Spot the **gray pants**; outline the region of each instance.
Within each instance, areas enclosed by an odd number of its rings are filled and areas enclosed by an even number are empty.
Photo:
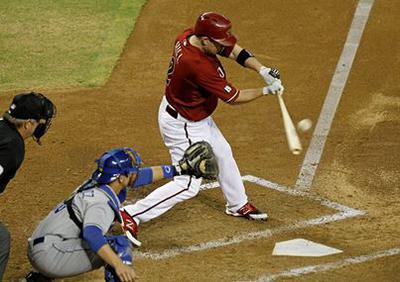
[[[50,278],[63,278],[77,275],[99,268],[104,265],[104,263],[101,258],[94,253],[88,246],[85,241],[79,238],[63,240],[61,237],[52,235],[46,235],[44,241],[35,245],[33,240],[29,239],[28,250],[28,257],[35,270]]]
[[[0,281],[3,281],[3,276],[5,272],[6,267],[9,256],[10,250],[11,237],[9,232],[4,225],[0,223]]]

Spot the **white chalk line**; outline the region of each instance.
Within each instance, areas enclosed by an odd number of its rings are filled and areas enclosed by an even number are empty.
[[[143,259],[160,260],[176,256],[182,254],[208,250],[227,246],[247,241],[270,237],[276,235],[285,233],[304,228],[328,223],[346,219],[357,216],[364,215],[365,212],[342,205],[310,194],[302,191],[295,191],[286,187],[255,176],[248,175],[241,178],[245,181],[248,181],[266,188],[271,189],[294,196],[304,197],[318,202],[322,205],[338,210],[340,212],[330,215],[326,215],[316,218],[297,222],[292,224],[265,230],[246,233],[236,236],[227,238],[223,238],[206,242],[184,247],[178,247],[165,250],[161,252],[138,252],[134,255],[136,259]],[[204,184],[201,189],[204,190],[213,189],[219,187],[218,182]]]
[[[267,275],[261,277],[254,281],[260,282],[273,281],[282,278],[296,277],[307,274],[327,271],[336,269],[352,265],[359,264],[378,259],[380,258],[392,256],[400,254],[400,247],[379,251],[365,255],[352,257],[337,261],[329,263],[314,265],[310,265],[302,267],[294,268],[289,269],[279,273]]]
[[[366,213],[360,210],[354,209],[344,205],[326,199],[313,194],[306,191],[298,190],[281,185],[261,178],[249,175],[241,177],[244,181],[248,181],[259,185],[271,189],[291,195],[296,196],[302,197],[319,202],[320,204],[329,208],[335,209],[339,211],[357,215],[363,215]]]
[[[301,167],[295,186],[296,189],[308,190],[311,186],[322,155],[325,143],[331,127],[334,116],[340,100],[350,72],[365,26],[368,20],[369,16],[374,0],[359,0],[351,26],[334,74],[316,126],[312,138]]]
[[[302,164],[294,189],[299,189],[306,190],[310,189],[318,166],[323,152],[324,146],[332,124],[333,119],[349,75],[359,44],[373,4],[375,0],[359,0],[350,29],[345,42],[341,56],[337,64],[336,69],[329,88],[327,96],[325,100],[311,141]],[[291,269],[277,274],[267,275],[259,278],[257,281],[272,281],[284,277],[295,277],[309,273],[314,273],[342,267],[353,264],[361,263],[382,257],[394,255],[400,253],[400,248],[394,248],[364,256],[354,257],[326,264],[314,265]],[[340,211],[348,207],[335,203]],[[332,202],[322,200],[321,203],[330,206]]]
[[[369,0],[360,0],[340,59],[337,66],[327,97],[324,104],[309,148],[307,152],[296,183],[296,188],[309,188],[314,177],[333,118],[342,93],[357,50],[364,26],[367,21],[373,1]],[[302,221],[277,228],[243,234],[229,239],[225,238],[185,247],[168,249],[162,252],[145,252],[136,254],[136,259],[149,259],[158,260],[173,257],[180,254],[206,250],[236,244],[245,241],[268,237],[306,227],[323,224],[365,214],[365,212],[350,208],[340,204],[306,193],[300,193],[281,185],[259,178],[252,176],[247,176],[243,179],[259,185],[295,196],[302,196],[319,202],[325,206],[339,210],[340,212],[332,215],[328,215],[309,220]],[[219,186],[216,182],[203,186],[203,190],[211,189]]]

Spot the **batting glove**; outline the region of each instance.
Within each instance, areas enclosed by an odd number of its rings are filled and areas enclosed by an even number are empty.
[[[280,82],[280,73],[278,69],[273,68],[273,69],[262,66],[259,72],[259,73],[263,78],[268,86],[269,85],[273,84],[275,81],[279,80]]]
[[[263,88],[263,94],[266,95],[275,95],[277,94],[282,95],[284,91],[284,88],[280,81],[281,80],[278,80],[276,81],[270,85]]]

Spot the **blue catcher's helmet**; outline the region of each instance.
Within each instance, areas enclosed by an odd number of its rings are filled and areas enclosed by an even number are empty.
[[[91,178],[100,184],[107,184],[115,180],[120,175],[127,175],[133,173],[137,173],[139,168],[141,164],[141,158],[137,152],[130,148],[119,148],[107,152],[103,154],[100,158],[96,160],[98,167],[96,171],[94,171]]]

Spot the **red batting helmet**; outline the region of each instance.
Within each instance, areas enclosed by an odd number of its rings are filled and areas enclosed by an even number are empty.
[[[218,43],[224,46],[234,46],[237,40],[236,37],[231,34],[232,22],[224,16],[220,14],[213,12],[206,12],[201,14],[198,18],[194,28],[194,32],[196,36],[206,36]]]

